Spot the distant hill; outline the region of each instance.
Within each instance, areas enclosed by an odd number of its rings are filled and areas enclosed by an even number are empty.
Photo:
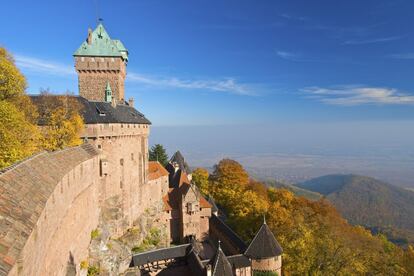
[[[314,201],[319,199],[323,196],[319,193],[315,192],[298,187],[291,184],[286,183],[274,180],[275,179],[271,179],[263,181],[268,187],[282,188],[286,189],[292,192],[297,196],[305,197],[306,198]]]
[[[414,192],[386,183],[370,177],[354,175],[328,175],[309,180],[295,186],[322,194],[335,205],[338,210],[350,223],[362,225],[374,229],[395,229],[394,233],[398,233],[411,241],[414,236]],[[399,240],[400,236],[394,238]],[[383,231],[387,233],[391,231]],[[400,233],[407,233],[405,235]]]

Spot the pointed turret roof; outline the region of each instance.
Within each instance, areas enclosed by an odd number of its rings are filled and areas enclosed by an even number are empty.
[[[174,153],[174,154],[171,158],[169,162],[169,163],[174,164],[172,163],[177,163],[179,167],[179,169],[186,173],[186,174],[190,173],[190,170],[188,164],[186,163],[184,158],[180,151],[178,151]]]
[[[125,60],[128,60],[128,52],[120,40],[112,40],[102,24],[103,23],[99,23],[95,30],[89,33],[87,39],[85,40],[74,54],[74,56],[87,56],[116,57],[121,57]]]
[[[233,274],[233,270],[231,265],[227,258],[222,250],[219,241],[219,245],[215,255],[210,261],[210,263],[212,267],[212,276],[232,276]]]
[[[283,251],[280,245],[276,239],[268,226],[265,220],[263,224],[250,244],[245,253],[245,255],[254,259],[259,259],[275,257],[281,255]]]

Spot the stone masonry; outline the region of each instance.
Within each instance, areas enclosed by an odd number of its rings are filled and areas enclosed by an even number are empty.
[[[81,96],[89,100],[98,101],[105,101],[105,96],[104,91],[107,84],[109,82],[113,95],[117,102],[121,103],[125,100],[124,91],[124,83],[126,75],[126,63],[121,57],[75,57],[75,67],[78,73],[78,83],[80,95]]]

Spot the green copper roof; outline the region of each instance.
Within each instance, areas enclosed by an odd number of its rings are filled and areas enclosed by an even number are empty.
[[[91,40],[89,44],[87,38],[73,55],[76,56],[91,56],[114,57],[121,57],[125,60],[128,60],[128,52],[120,40],[112,40],[109,36],[102,24],[100,23],[97,27],[91,34]]]
[[[112,102],[112,91],[109,83],[108,81],[105,89],[105,101],[108,102]]]

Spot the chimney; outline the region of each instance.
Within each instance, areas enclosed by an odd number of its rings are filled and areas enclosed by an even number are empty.
[[[130,97],[128,101],[129,106],[134,107],[134,98],[132,97]]]
[[[91,45],[92,43],[92,32],[91,28],[88,28],[88,36],[87,41],[88,45]]]
[[[112,99],[111,103],[112,107],[116,108],[116,104],[117,106],[116,101],[115,97],[112,97]]]

